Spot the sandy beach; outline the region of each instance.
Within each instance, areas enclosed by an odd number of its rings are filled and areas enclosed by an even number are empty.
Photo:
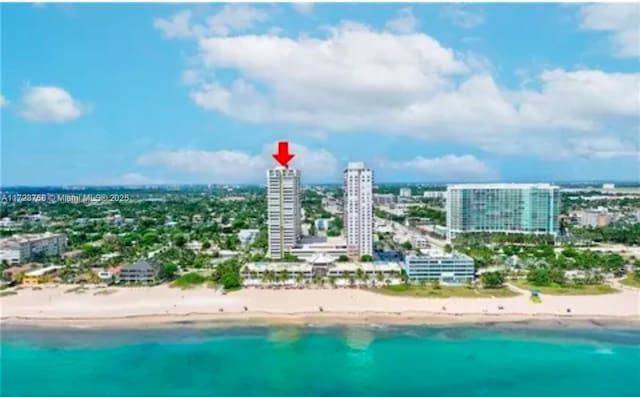
[[[82,293],[68,292],[73,286],[57,286],[49,285],[39,290],[23,289],[16,295],[3,296],[0,301],[2,312],[1,325],[103,327],[146,326],[194,323],[245,325],[280,324],[443,324],[497,322],[529,322],[640,325],[640,290],[627,288],[616,294],[583,296],[542,296],[542,303],[535,304],[530,301],[528,294],[507,298],[418,298],[389,296],[358,289],[319,289],[289,290],[245,289],[227,294],[205,287],[183,290],[162,286],[138,288],[109,287],[109,294],[104,294],[104,289],[90,288]]]

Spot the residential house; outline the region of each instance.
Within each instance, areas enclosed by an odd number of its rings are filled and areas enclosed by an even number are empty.
[[[148,260],[141,260],[123,267],[121,268],[119,278],[120,282],[129,283],[153,283],[158,281],[161,266],[156,262]]]

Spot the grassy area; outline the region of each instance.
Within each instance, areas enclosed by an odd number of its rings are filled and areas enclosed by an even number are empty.
[[[7,290],[3,291],[0,291],[0,297],[8,296],[13,295],[17,295],[17,292],[12,290]]]
[[[558,285],[544,286],[536,286],[522,280],[509,282],[520,288],[528,290],[536,289],[543,294],[554,295],[597,295],[615,293],[620,291],[607,285],[603,284],[579,286],[562,286]]]
[[[485,298],[494,297],[513,297],[519,294],[505,287],[496,289],[474,288],[469,288],[465,286],[456,287],[450,286],[441,286],[438,288],[428,285],[423,287],[418,285],[402,285],[385,286],[380,288],[371,289],[371,291],[388,295],[401,296],[421,297],[444,298],[452,297],[475,298],[481,297]]]
[[[542,302],[541,298],[538,296],[531,296],[530,299],[531,302],[535,304],[538,304]]]
[[[633,273],[629,273],[625,278],[621,280],[621,284],[632,287],[640,288],[640,279],[634,277]]]
[[[74,287],[63,292],[66,293],[84,293],[88,290],[82,286],[76,286],[78,287]]]
[[[93,294],[94,295],[98,296],[99,295],[110,295],[116,292],[118,292],[114,289],[106,289],[98,291]]]
[[[171,287],[178,288],[186,289],[195,287],[204,284],[207,280],[207,278],[197,273],[188,273],[183,275],[179,278],[170,284]]]

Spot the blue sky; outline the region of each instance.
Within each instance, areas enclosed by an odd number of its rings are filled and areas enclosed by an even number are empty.
[[[205,183],[261,183],[278,140],[288,139],[296,156],[291,165],[302,169],[305,182],[340,182],[342,170],[348,160],[364,160],[374,171],[378,182],[640,180],[640,140],[639,5],[481,4],[332,4],[132,5],[88,4],[58,5],[2,4],[1,125],[2,185]]]

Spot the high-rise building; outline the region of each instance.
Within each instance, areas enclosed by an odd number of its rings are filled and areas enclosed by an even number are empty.
[[[412,192],[411,188],[400,188],[399,192],[399,196],[405,198],[409,198],[412,196]]]
[[[450,241],[461,233],[472,232],[494,232],[540,234],[557,234],[559,227],[560,187],[547,184],[461,184],[459,185],[449,185],[447,189],[447,236]]]
[[[350,162],[344,172],[344,228],[346,236],[348,251],[350,257],[359,257],[365,255],[372,255],[373,251],[373,210],[372,201],[373,179],[373,173],[371,169],[366,168],[363,162]]]
[[[301,190],[300,175],[299,170],[282,167],[267,170],[267,193],[268,233],[268,253],[271,258],[283,258],[286,253],[297,243],[301,236],[301,205],[300,194]]]

